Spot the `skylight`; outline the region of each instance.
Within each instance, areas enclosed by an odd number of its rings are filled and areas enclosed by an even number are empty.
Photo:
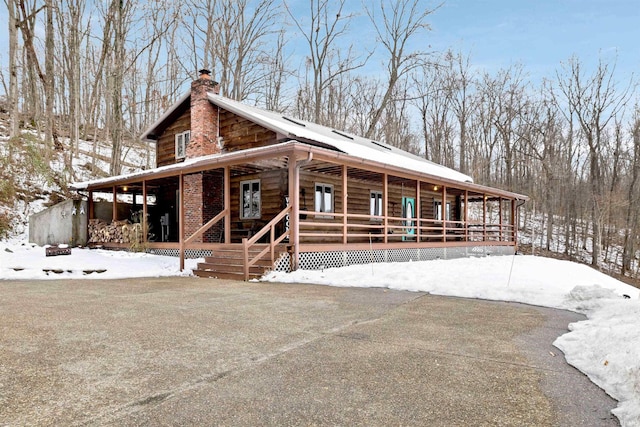
[[[372,140],[371,139],[371,143],[375,145],[385,149],[387,150],[391,150],[391,148],[387,146]]]
[[[350,140],[353,140],[354,138],[341,132],[334,129],[333,128],[332,132]]]
[[[290,122],[303,127],[307,127],[306,126],[305,124],[288,117],[284,116],[282,116],[282,118]]]

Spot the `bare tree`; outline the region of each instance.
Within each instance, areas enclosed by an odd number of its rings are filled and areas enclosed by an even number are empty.
[[[71,165],[71,158],[79,156],[79,132],[81,120],[81,66],[83,59],[81,55],[81,45],[86,36],[87,32],[83,27],[82,20],[86,6],[85,0],[62,0],[59,5],[60,9],[57,14],[58,22],[57,26],[60,38],[61,61],[68,90],[67,94],[69,105],[69,124],[70,136],[69,165]]]
[[[455,167],[454,129],[452,118],[451,104],[448,98],[449,94],[445,86],[445,69],[441,66],[431,66],[427,65],[416,71],[412,76],[414,88],[419,88],[419,95],[412,101],[420,113],[422,133],[424,140],[424,154],[427,159],[450,167]]]
[[[264,80],[264,102],[266,109],[274,111],[283,111],[284,109],[282,102],[284,87],[287,77],[291,74],[287,70],[287,59],[284,52],[286,42],[284,30],[279,31],[273,55],[268,57],[264,58],[267,76]]]
[[[109,70],[110,76],[109,83],[110,81],[111,119],[110,134],[112,145],[110,172],[111,175],[118,175],[121,171],[123,134],[124,132],[123,109],[123,102],[122,98],[123,94],[126,51],[125,45],[126,35],[129,29],[130,17],[133,6],[130,1],[118,0],[113,0],[110,7],[110,13],[113,19],[113,39],[112,56]]]
[[[629,85],[621,90],[613,79],[615,66],[611,67],[600,59],[596,71],[589,77],[585,77],[581,69],[581,62],[575,56],[563,67],[564,75],[557,73],[557,80],[559,91],[557,105],[567,105],[561,110],[567,120],[575,116],[588,150],[589,176],[593,234],[592,266],[598,266],[602,244],[602,218],[604,182],[602,171],[602,153],[605,142],[603,138],[605,130],[609,124],[625,105],[631,93]]]
[[[468,163],[469,153],[467,152],[468,138],[467,134],[471,113],[473,108],[472,103],[472,99],[473,77],[470,65],[470,56],[465,56],[461,53],[455,54],[449,50],[445,55],[445,62],[448,72],[447,83],[446,88],[448,92],[448,99],[451,103],[451,107],[455,114],[458,123],[459,139],[459,168],[461,172],[468,173]]]
[[[294,14],[285,2],[285,7],[294,24],[305,40],[309,48],[306,67],[307,71],[301,91],[305,93],[304,98],[307,102],[306,108],[302,109],[299,106],[298,111],[302,117],[325,125],[329,119],[324,113],[326,108],[325,101],[329,87],[339,78],[363,66],[368,58],[358,60],[351,45],[342,50],[340,41],[348,31],[350,21],[353,15],[343,13],[345,0],[330,2],[326,0],[310,0],[309,23],[303,21]],[[298,96],[298,100],[303,100],[302,96]]]
[[[263,89],[266,80],[270,78],[269,73],[274,70],[269,66],[270,60],[284,44],[284,39],[278,36],[280,32],[276,26],[280,13],[276,0],[239,0],[235,2],[210,0],[204,3],[196,1],[191,2],[189,13],[194,15],[194,32],[191,36],[196,54],[196,64],[211,68],[216,79],[220,82],[221,94],[236,100],[243,100]],[[203,46],[194,46],[199,42]]]
[[[16,138],[19,134],[19,113],[18,104],[19,100],[18,95],[18,76],[17,70],[18,42],[17,31],[18,27],[16,13],[16,5],[14,0],[4,0],[8,10],[9,52],[9,90],[8,94],[10,110],[11,123],[10,134],[10,138]]]
[[[51,146],[57,149],[62,149],[62,144],[58,141],[53,114],[54,81],[53,74],[53,6],[50,0],[38,8],[33,3],[32,8],[28,8],[24,0],[16,0],[16,4],[19,17],[17,24],[21,31],[23,38],[27,61],[27,66],[29,71],[36,74],[44,89],[46,118],[45,123],[45,145],[47,153]],[[34,43],[34,37],[37,14],[44,9],[46,9],[45,40],[45,72],[43,72],[36,51]],[[35,79],[31,79],[32,87],[32,99],[37,99]]]
[[[428,57],[428,52],[418,50],[408,51],[410,42],[423,34],[424,31],[430,28],[426,21],[427,17],[436,10],[424,7],[424,2],[417,0],[403,0],[388,2],[384,0],[380,0],[379,5],[380,14],[377,15],[376,10],[369,7],[364,7],[377,34],[378,42],[384,47],[385,53],[388,57],[386,61],[386,70],[388,74],[386,82],[386,89],[377,107],[373,112],[369,127],[365,134],[365,138],[373,138],[376,127],[384,111],[393,100],[392,95],[399,81],[413,70],[425,64]]]
[[[640,109],[636,106],[635,116],[631,125],[632,145],[632,154],[630,168],[631,175],[627,190],[627,197],[628,201],[625,218],[625,225],[621,271],[622,275],[632,270],[632,261],[635,257],[638,235],[638,228],[640,224],[640,195],[638,189],[638,181],[640,178]]]

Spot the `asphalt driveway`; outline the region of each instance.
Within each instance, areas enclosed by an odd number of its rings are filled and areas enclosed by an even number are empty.
[[[618,426],[610,411],[617,403],[564,361],[562,354],[550,344],[581,316],[574,313],[517,304],[461,299],[379,289],[335,288],[322,286],[246,283],[188,278],[165,278],[109,281],[0,281],[0,425],[450,425]]]

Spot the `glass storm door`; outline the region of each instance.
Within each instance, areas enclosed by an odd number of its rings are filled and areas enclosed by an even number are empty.
[[[403,226],[405,227],[404,232],[403,240],[414,240],[415,230],[415,198],[409,197],[402,197],[402,208]]]

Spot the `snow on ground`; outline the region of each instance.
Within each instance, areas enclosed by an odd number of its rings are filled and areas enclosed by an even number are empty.
[[[72,248],[71,255],[63,255],[47,257],[45,253],[45,248],[31,244],[16,244],[0,242],[0,279],[33,280],[78,279],[117,279],[137,277],[153,277],[191,275],[191,270],[196,267],[196,260],[185,260],[185,271],[181,272],[179,268],[179,262],[176,257],[153,255],[142,253],[88,249]]]
[[[350,266],[345,268],[287,273],[273,272],[264,277],[263,281],[360,287],[380,287],[452,296],[517,302],[563,309],[584,313],[589,319],[569,325],[570,332],[558,338],[553,344],[563,351],[568,362],[589,376],[591,380],[620,402],[614,413],[625,427],[640,427],[640,290],[625,284],[581,264],[546,258],[527,256],[495,256],[491,257]],[[198,260],[187,260],[186,271],[180,272],[178,258],[144,254],[73,248],[71,255],[46,257],[44,248],[24,243],[24,239],[0,242],[0,279],[60,279],[91,278],[113,279],[135,277],[188,275]],[[60,273],[42,270],[58,270]]]

